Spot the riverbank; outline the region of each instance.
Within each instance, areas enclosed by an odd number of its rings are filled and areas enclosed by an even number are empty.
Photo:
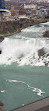
[[[19,32],[21,32],[21,30],[27,27],[35,25],[40,23],[44,23],[49,21],[49,19],[44,18],[38,19],[29,19],[23,18],[25,19],[20,19],[13,21],[5,21],[1,23],[0,21],[0,38],[2,38],[15,34]]]
[[[12,110],[10,111],[49,111],[49,97],[47,98],[45,98],[33,103],[23,106],[23,107]]]
[[[22,107],[11,110],[9,111],[49,111],[49,97],[42,99],[33,103],[27,104],[29,105],[22,106]],[[8,111],[4,109],[3,106],[0,106],[0,111]]]
[[[0,103],[0,111],[7,111],[7,110],[3,108],[3,104],[4,105],[1,101]]]

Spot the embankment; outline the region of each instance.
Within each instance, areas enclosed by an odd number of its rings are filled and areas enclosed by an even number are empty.
[[[44,19],[35,20],[37,19],[33,20],[35,19],[29,19],[23,18],[25,19],[20,19],[13,21],[8,21],[0,22],[0,38],[6,37],[7,36],[12,35],[21,31],[21,29],[23,29],[29,26],[30,26],[41,23],[42,22],[46,22],[46,20]]]

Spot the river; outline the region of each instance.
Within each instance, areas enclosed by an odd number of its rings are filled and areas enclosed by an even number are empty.
[[[2,53],[0,55],[0,91],[5,90],[5,93],[0,93],[0,102],[1,100],[4,104],[4,107],[9,110],[19,107],[24,106],[24,105],[29,103],[34,102],[41,99],[49,96],[49,39],[47,38],[43,38],[43,33],[47,30],[49,29],[49,22],[45,23],[42,23],[38,25],[36,25],[23,29],[21,32],[14,35],[9,38],[8,37],[3,40],[0,44],[0,49]]]

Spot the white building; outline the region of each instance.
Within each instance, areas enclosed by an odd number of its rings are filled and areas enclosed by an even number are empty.
[[[3,20],[7,19],[5,18],[11,16],[11,12],[8,10],[4,9],[0,9],[0,21]]]
[[[36,9],[36,5],[32,4],[26,4],[28,5],[24,4],[24,9]]]
[[[6,18],[7,17],[11,16],[11,12],[9,10],[8,12],[4,12],[3,14]]]

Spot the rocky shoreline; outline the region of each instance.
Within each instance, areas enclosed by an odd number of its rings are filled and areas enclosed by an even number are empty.
[[[8,111],[2,107],[5,105],[0,101],[0,111]]]
[[[46,97],[46,98],[39,100],[29,104],[22,106],[22,107],[11,110],[10,111],[49,111],[49,97]],[[9,110],[4,109],[3,107],[3,103],[1,102],[0,102],[0,111],[7,111]]]
[[[26,105],[22,107],[11,110],[12,111],[49,111],[49,97],[42,99],[32,103]]]
[[[2,38],[15,34],[19,32],[21,32],[21,30],[27,27],[32,26],[37,24],[38,26],[40,22],[41,23],[44,23],[48,20],[42,19],[44,20],[38,19],[40,20],[28,19],[24,18],[26,19],[20,19],[13,21],[5,21],[1,23],[0,21],[0,38]]]

